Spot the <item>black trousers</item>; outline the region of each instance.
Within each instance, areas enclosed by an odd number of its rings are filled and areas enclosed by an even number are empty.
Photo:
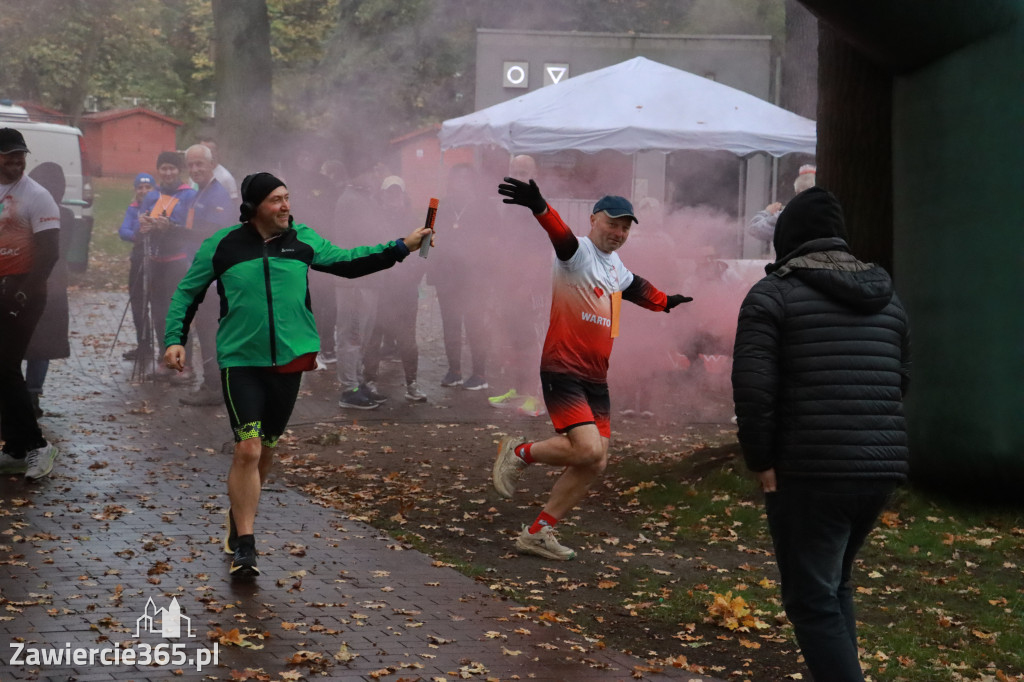
[[[436,285],[436,289],[442,321],[445,351],[449,370],[457,374],[462,374],[463,326],[470,351],[473,375],[485,378],[486,374],[488,352],[486,295],[479,289],[457,284],[445,283]]]
[[[45,289],[31,294],[24,308],[14,300],[14,294],[18,290],[19,276],[8,276],[0,280],[0,436],[4,441],[3,451],[14,457],[21,458],[30,450],[47,445],[37,422],[21,366],[22,361],[34,330],[42,314],[46,301]]]
[[[375,325],[370,335],[364,355],[364,379],[368,382],[377,380],[381,360],[385,344],[394,341],[403,365],[406,384],[416,381],[418,370],[418,349],[416,341],[416,330],[418,306],[418,287],[414,287],[405,290],[395,291],[379,298]]]
[[[794,488],[781,481],[777,492],[765,494],[766,513],[780,573],[783,604],[806,662],[815,682],[864,682],[859,661],[851,575],[856,555],[873,528],[895,485],[858,492],[855,488],[822,485],[813,488],[804,485]]]

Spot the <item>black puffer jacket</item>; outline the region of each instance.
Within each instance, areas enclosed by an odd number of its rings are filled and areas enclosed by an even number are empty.
[[[907,435],[901,400],[909,383],[909,336],[906,312],[894,292],[891,278],[882,267],[860,262],[848,252],[839,204],[829,192],[816,188],[797,195],[780,216],[775,237],[777,253],[785,254],[767,268],[770,273],[750,290],[740,310],[734,353],[733,384],[740,441],[748,467],[755,472],[775,468],[780,479],[905,479],[908,471]]]

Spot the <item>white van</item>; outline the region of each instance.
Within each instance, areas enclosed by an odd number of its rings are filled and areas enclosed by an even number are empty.
[[[0,103],[0,127],[14,128],[22,133],[30,152],[27,156],[26,174],[43,162],[55,162],[61,166],[66,180],[66,190],[62,203],[75,213],[75,229],[66,239],[67,248],[64,256],[70,270],[80,272],[86,269],[93,222],[92,209],[92,189],[88,177],[84,174],[82,134],[78,128],[62,125],[30,121],[26,109],[3,99]]]

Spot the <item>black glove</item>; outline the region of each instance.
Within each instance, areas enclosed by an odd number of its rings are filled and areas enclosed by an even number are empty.
[[[668,295],[665,310],[666,313],[679,304],[689,302],[693,300],[693,298],[678,294]]]
[[[534,214],[543,213],[547,207],[547,203],[542,196],[535,181],[531,179],[528,183],[509,177],[504,177],[505,184],[499,184],[498,193],[510,198],[503,199],[503,203],[520,205],[530,208]]]

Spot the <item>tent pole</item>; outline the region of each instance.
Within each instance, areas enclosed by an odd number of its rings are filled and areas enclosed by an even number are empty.
[[[778,186],[778,180],[779,164],[780,158],[776,156],[772,156],[772,164],[770,178],[771,185],[770,186],[770,191],[771,203],[777,202]]]
[[[746,191],[748,164],[748,156],[740,157],[738,182],[737,227],[737,234],[738,258],[743,258],[743,252],[744,230],[746,222]]]

